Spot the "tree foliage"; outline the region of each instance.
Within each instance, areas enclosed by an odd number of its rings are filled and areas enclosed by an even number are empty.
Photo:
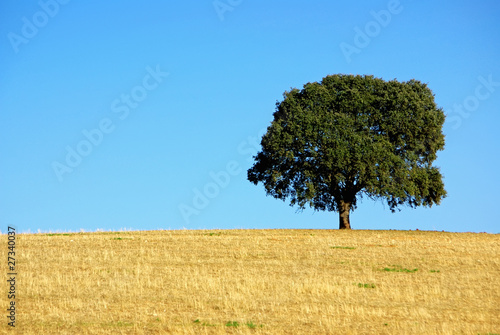
[[[290,199],[290,204],[303,208],[307,205],[315,209],[339,212],[340,228],[350,228],[349,212],[356,208],[358,198],[365,195],[372,199],[386,200],[392,211],[404,204],[412,207],[437,205],[446,194],[439,169],[432,165],[438,151],[444,149],[444,136],[441,129],[445,119],[443,111],[435,105],[433,93],[426,85],[416,80],[401,82],[395,80],[387,81],[371,76],[329,75],[320,82],[308,83],[300,90],[295,88],[284,93],[282,102],[277,102],[273,120],[261,142],[262,149],[255,157],[255,164],[248,171],[248,180],[255,184],[263,183],[267,194],[282,200]]]

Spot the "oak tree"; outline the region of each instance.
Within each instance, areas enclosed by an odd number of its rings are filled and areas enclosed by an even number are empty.
[[[438,151],[443,149],[445,143],[442,128],[445,118],[443,110],[436,105],[432,91],[425,84],[413,79],[405,82],[395,80],[387,81],[371,76],[338,75],[326,76],[321,82],[307,83],[301,90],[294,88],[284,93],[282,102],[277,102],[273,120],[261,141],[262,150],[255,156],[255,163],[248,171],[248,180],[255,184],[262,183],[268,195],[284,201],[288,198],[291,206],[298,205],[302,210],[307,205],[316,210],[334,211],[339,213],[339,229],[351,229],[349,215],[356,207],[357,200],[364,195],[371,199],[383,199],[393,212],[403,204],[412,207],[437,205],[446,195],[441,173],[438,168],[432,165]]]

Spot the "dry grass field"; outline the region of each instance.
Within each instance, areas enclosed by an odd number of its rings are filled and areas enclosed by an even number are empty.
[[[500,235],[412,231],[264,230],[211,230],[207,231],[161,231],[49,234],[17,234],[16,329],[11,333],[29,334],[489,334],[500,333]],[[0,301],[4,315],[0,327],[0,333],[10,333],[6,317],[9,300],[4,288]],[[2,234],[4,242],[1,251],[2,259],[7,260],[7,236]]]

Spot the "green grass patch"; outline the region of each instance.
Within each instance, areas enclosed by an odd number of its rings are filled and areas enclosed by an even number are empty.
[[[392,265],[394,266],[390,268],[388,267],[383,268],[382,271],[391,272],[400,272],[413,273],[418,271],[418,269],[417,268],[413,269],[408,269],[398,265]]]
[[[223,234],[220,232],[212,232],[210,233],[205,234],[203,235],[212,236],[220,236]]]
[[[361,288],[375,288],[376,286],[375,284],[371,283],[358,283],[357,286]]]
[[[194,323],[199,325],[202,326],[210,327],[214,327],[216,326],[215,324],[211,324],[206,322],[202,322],[198,319],[197,319],[193,321]]]
[[[262,324],[258,325],[252,321],[247,321],[244,325],[251,329],[262,328],[265,326]],[[229,321],[225,323],[225,327],[230,327],[237,328],[243,325],[238,322],[239,321]],[[205,322],[203,322],[199,319],[197,319],[192,322],[195,324],[202,326],[212,327],[216,327],[216,325]]]
[[[247,322],[246,324],[250,329],[254,329],[257,328],[257,324],[256,326],[253,322]]]
[[[430,270],[431,273],[438,273],[441,271],[439,270]]]
[[[256,329],[257,327],[262,328],[265,326],[262,324],[261,324],[258,326],[251,321],[250,321],[246,323],[246,326],[251,329]]]
[[[51,234],[47,234],[47,236],[70,236],[74,234],[64,233],[49,233]]]
[[[335,249],[346,249],[351,250],[356,249],[355,247],[343,246],[333,246],[330,248]]]

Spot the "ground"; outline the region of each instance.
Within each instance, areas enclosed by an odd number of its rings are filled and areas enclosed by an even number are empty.
[[[166,231],[33,234],[18,234],[16,242],[17,271],[16,294],[16,331],[26,334],[290,334],[500,334],[500,235],[488,234],[411,231],[266,230],[215,230],[195,231]],[[1,295],[0,304],[5,307],[10,303],[6,293]],[[0,326],[0,332],[5,332],[8,327],[5,316]],[[6,244],[1,257],[7,259]]]

